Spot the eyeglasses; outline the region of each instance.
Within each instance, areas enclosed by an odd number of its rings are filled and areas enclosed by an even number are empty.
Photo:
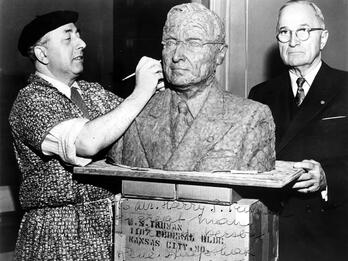
[[[322,28],[315,28],[303,27],[305,28],[300,28],[295,31],[294,31],[287,29],[281,29],[276,36],[277,40],[282,43],[286,43],[290,41],[292,34],[295,32],[296,37],[301,41],[305,41],[309,39],[310,35],[310,32],[320,30],[326,30]]]
[[[204,47],[204,45],[213,44],[224,44],[224,42],[203,42],[199,40],[190,40],[182,41],[173,39],[169,39],[161,42],[161,43],[164,47],[165,48],[170,49],[174,49],[178,47],[181,42],[186,48],[187,48],[191,50],[200,49]]]

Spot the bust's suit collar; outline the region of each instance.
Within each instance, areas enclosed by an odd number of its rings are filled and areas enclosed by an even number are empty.
[[[167,169],[188,170],[193,170],[196,162],[213,146],[218,142],[231,127],[231,115],[227,110],[223,92],[218,86],[214,85],[211,89],[206,100],[197,116],[192,123],[191,127],[187,131],[180,144],[176,147],[172,144],[170,136],[171,134],[171,102],[173,91],[167,90],[157,95],[151,100],[149,105],[136,120],[137,128],[140,139],[146,148],[152,148],[156,150],[160,147],[160,154],[155,151],[149,151],[145,152],[150,165],[155,166],[154,162],[164,162],[163,168]]]

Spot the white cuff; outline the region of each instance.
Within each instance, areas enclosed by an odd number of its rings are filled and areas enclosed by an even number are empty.
[[[326,186],[325,190],[321,191],[321,195],[323,200],[326,201],[328,201],[328,187]]]
[[[75,142],[78,135],[85,124],[85,123],[89,121],[88,119],[80,118],[74,118],[60,123],[51,129],[45,138],[42,144],[42,152],[46,155],[51,155],[55,154],[59,156],[63,161],[69,164],[80,166],[84,166],[88,164],[92,161],[90,158],[86,158],[80,157],[76,155],[76,149]]]

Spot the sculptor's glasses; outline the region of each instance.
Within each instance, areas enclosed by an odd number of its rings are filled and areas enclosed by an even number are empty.
[[[164,40],[161,42],[164,47],[165,48],[171,50],[176,48],[180,45],[178,44],[182,44],[188,49],[193,50],[200,49],[204,47],[204,45],[213,44],[225,44],[222,42],[213,42],[215,41],[209,42],[202,42],[201,40],[193,39],[182,41],[174,39],[166,39],[168,40]]]
[[[307,27],[303,27],[293,31],[286,28],[280,29],[277,35],[276,36],[277,40],[282,43],[286,43],[290,41],[291,38],[293,33],[295,33],[296,37],[301,41],[305,41],[309,39],[310,35],[310,32],[320,30],[326,30],[322,28],[313,28]]]

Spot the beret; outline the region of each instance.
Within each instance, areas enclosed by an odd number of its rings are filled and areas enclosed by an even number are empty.
[[[52,12],[42,15],[38,16],[23,28],[18,41],[18,49],[20,53],[24,56],[28,56],[28,49],[38,41],[42,37],[47,33],[59,27],[69,23],[75,23],[78,19],[78,13],[74,11],[61,10],[63,11],[56,11]]]

